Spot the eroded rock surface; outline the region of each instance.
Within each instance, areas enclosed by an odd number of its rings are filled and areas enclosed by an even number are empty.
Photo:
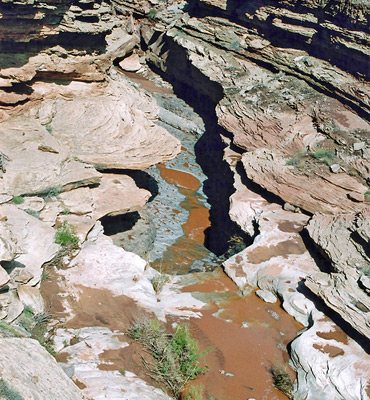
[[[54,358],[35,340],[22,338],[5,338],[0,340],[2,351],[2,356],[0,362],[1,377],[11,388],[16,390],[24,399],[35,399],[56,398],[68,400],[80,400],[85,398],[78,388],[67,376],[58,365]]]

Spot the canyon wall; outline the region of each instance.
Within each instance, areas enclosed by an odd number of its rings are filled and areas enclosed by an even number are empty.
[[[198,1],[181,2],[173,1],[38,1],[1,2],[0,49],[0,214],[2,285],[10,288],[3,295],[2,317],[12,323],[22,312],[21,291],[39,286],[43,264],[53,258],[59,249],[53,240],[56,227],[65,220],[76,226],[79,238],[83,242],[99,218],[137,210],[147,202],[149,193],[137,187],[130,177],[118,179],[104,171],[133,169],[140,170],[175,157],[180,151],[180,142],[155,123],[160,109],[154,100],[130,83],[118,65],[134,52],[134,71],[145,63],[171,83],[176,94],[186,100],[221,137],[225,143],[224,157],[233,175],[235,192],[230,199],[230,215],[251,238],[253,244],[224,263],[225,270],[243,292],[253,286],[272,293],[280,299],[285,310],[308,328],[291,345],[292,362],[298,374],[294,398],[369,399],[368,377],[370,329],[368,315],[370,311],[369,290],[370,155],[369,6],[361,1],[328,0]],[[349,335],[348,341],[336,340],[335,323]],[[44,253],[36,251],[35,231],[42,235]],[[62,195],[50,203],[44,199],[56,188]],[[120,194],[131,200],[123,205],[110,200]],[[16,196],[25,196],[25,205],[10,204]],[[30,210],[39,213],[41,221],[28,215]],[[87,206],[78,206],[81,198],[86,199]],[[339,349],[339,355],[332,357],[333,348]],[[270,255],[261,258],[267,248]]]

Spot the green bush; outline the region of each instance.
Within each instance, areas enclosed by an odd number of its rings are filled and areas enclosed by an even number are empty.
[[[370,201],[370,190],[367,190],[364,194],[364,196],[366,200]]]
[[[127,330],[127,334],[133,339],[142,343],[145,348],[149,351],[156,361],[155,363],[145,362],[145,365],[148,369],[152,378],[165,384],[179,400],[181,393],[184,389],[188,381],[195,378],[207,370],[200,365],[205,363],[200,361],[206,353],[199,352],[197,341],[191,338],[188,325],[182,323],[177,326],[173,334],[167,334],[158,320],[152,320],[151,321],[137,322]]]
[[[169,281],[169,279],[168,275],[164,274],[157,274],[159,275],[155,275],[151,280],[152,285],[154,290],[155,290],[156,294],[159,294],[163,288],[165,284]]]
[[[24,198],[21,196],[16,196],[12,198],[12,201],[13,203],[18,205],[23,203],[24,202]]]
[[[319,160],[326,159],[334,159],[335,157],[334,151],[330,149],[318,149],[314,152],[313,156],[314,158]]]
[[[8,400],[24,400],[24,399],[17,390],[16,390],[12,388],[2,379],[0,381],[0,398]]]
[[[151,20],[154,18],[155,18],[156,14],[157,14],[157,10],[153,8],[152,7],[149,11],[148,15],[148,19]]]
[[[64,247],[67,246],[77,246],[79,242],[79,240],[75,232],[75,230],[73,226],[69,225],[67,221],[64,221],[63,224],[58,227],[55,236],[55,243],[60,245]]]

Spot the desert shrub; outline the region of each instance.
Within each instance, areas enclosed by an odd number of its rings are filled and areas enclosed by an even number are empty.
[[[177,326],[174,333],[170,334],[166,333],[158,320],[150,320],[152,321],[137,322],[128,329],[127,334],[133,339],[142,343],[143,345],[155,359],[155,363],[143,361],[148,370],[152,378],[165,384],[177,398],[181,398],[181,393],[184,389],[188,381],[195,378],[206,371],[206,368],[201,365],[205,363],[200,361],[204,356],[206,352],[199,352],[198,343],[191,337],[188,325],[182,323]]]
[[[153,8],[152,7],[149,11],[148,15],[148,19],[151,20],[154,18],[155,18],[156,14],[157,14],[157,10]]]
[[[330,159],[334,159],[335,157],[334,151],[330,149],[318,149],[313,153],[313,157],[318,160]]]
[[[79,242],[79,240],[75,232],[75,230],[73,226],[69,225],[67,221],[64,221],[63,224],[58,227],[55,236],[55,243],[65,247],[68,246],[77,246]]]
[[[370,190],[367,190],[364,194],[364,196],[366,200],[370,201]]]
[[[204,400],[204,386],[200,385],[202,386],[191,386],[187,392],[184,398],[184,400]]]
[[[20,337],[21,335],[15,328],[4,321],[0,321],[0,337],[6,338],[11,337]]]
[[[289,375],[286,371],[285,367],[281,365],[273,365],[271,369],[271,370],[273,381],[274,386],[288,397],[288,398],[292,399],[293,385],[293,383]]]
[[[155,290],[156,294],[159,294],[163,288],[165,284],[169,281],[169,279],[168,275],[164,274],[157,274],[159,275],[155,275],[151,280],[152,285],[154,290]]]
[[[21,196],[14,196],[12,199],[12,201],[13,203],[18,205],[23,203],[24,202],[24,198]]]
[[[8,400],[24,400],[24,399],[17,390],[16,390],[12,388],[2,379],[0,379],[0,398]]]

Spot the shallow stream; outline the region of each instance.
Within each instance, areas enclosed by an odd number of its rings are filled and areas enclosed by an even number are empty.
[[[276,390],[273,385],[270,371],[273,364],[283,364],[288,362],[289,358],[286,348],[290,341],[296,337],[296,332],[303,327],[283,311],[278,304],[267,304],[255,296],[253,292],[245,297],[240,295],[237,287],[224,273],[221,267],[222,260],[205,247],[206,235],[207,230],[212,229],[209,217],[209,205],[202,187],[208,178],[197,163],[196,143],[204,132],[204,126],[198,115],[185,103],[169,91],[158,93],[154,84],[143,77],[131,74],[130,78],[159,98],[159,104],[168,106],[170,112],[178,111],[184,119],[184,131],[169,125],[171,118],[167,113],[160,123],[182,142],[182,152],[177,158],[163,165],[153,167],[147,171],[156,181],[158,185],[157,193],[147,205],[147,210],[156,233],[148,258],[152,266],[163,273],[178,274],[187,274],[182,281],[185,285],[182,290],[209,304],[202,312],[202,317],[189,320],[193,336],[199,341],[202,350],[211,349],[206,358],[209,369],[207,373],[195,382],[204,387],[206,398],[230,400],[255,398],[261,400],[286,399],[285,395]],[[216,164],[218,155],[210,153],[208,157],[213,158]],[[185,121],[192,121],[190,129]],[[199,132],[194,133],[194,122]]]

